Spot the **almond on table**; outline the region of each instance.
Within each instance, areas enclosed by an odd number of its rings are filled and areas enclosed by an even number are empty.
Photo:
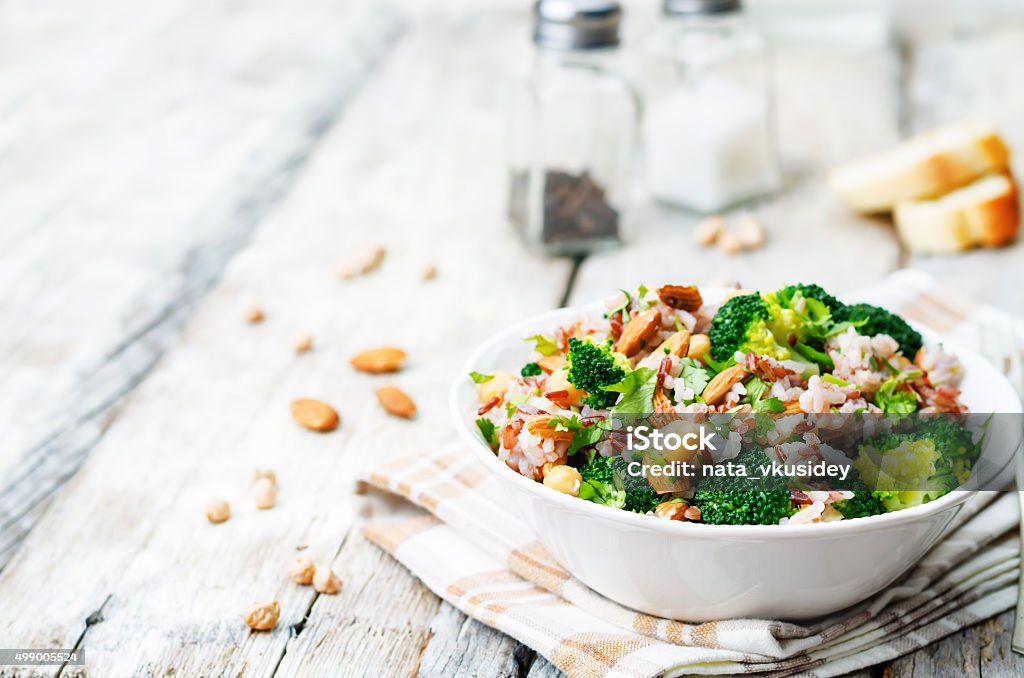
[[[295,420],[304,427],[310,430],[318,432],[331,432],[339,426],[339,415],[330,405],[318,400],[305,398],[294,400],[291,406],[291,412]]]
[[[341,589],[341,584],[340,580],[330,567],[324,564],[320,564],[315,567],[315,572],[312,579],[312,583],[315,590],[321,593],[329,595],[337,594]]]
[[[303,354],[309,352],[313,347],[313,339],[311,335],[307,334],[300,334],[295,338],[293,346],[296,354]]]
[[[385,386],[378,389],[376,393],[378,400],[382,406],[388,413],[398,417],[409,419],[413,417],[416,412],[416,406],[413,400],[404,392],[400,389],[394,386]]]
[[[272,601],[253,604],[245,612],[243,617],[247,625],[252,629],[258,631],[265,631],[273,629],[276,625],[280,614],[280,604],[276,601]]]
[[[398,371],[403,365],[407,354],[401,349],[390,346],[385,346],[366,350],[357,354],[351,358],[351,365],[361,371],[371,373],[384,373]]]
[[[301,556],[296,556],[289,564],[287,568],[287,573],[290,580],[300,585],[310,585],[313,581],[315,570],[315,566],[312,560]]]
[[[265,319],[265,315],[262,309],[258,305],[252,304],[247,307],[244,311],[244,319],[251,324],[259,324]]]
[[[210,500],[204,507],[205,515],[210,522],[216,524],[224,522],[230,518],[230,504],[225,500],[219,498]]]

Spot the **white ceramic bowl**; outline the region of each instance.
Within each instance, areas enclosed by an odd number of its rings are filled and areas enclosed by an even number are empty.
[[[935,544],[972,494],[957,491],[924,505],[878,516],[830,523],[789,526],[724,526],[668,521],[603,506],[556,492],[513,471],[497,459],[480,437],[474,422],[479,402],[467,372],[508,371],[527,362],[533,346],[521,339],[571,322],[582,313],[603,312],[602,302],[545,313],[499,333],[474,352],[451,388],[450,402],[456,425],[470,448],[501,480],[507,492],[495,499],[533,528],[543,544],[568,571],[597,592],[624,605],[651,614],[688,621],[702,621],[743,618],[804,619],[831,613],[863,600],[895,581]],[[947,344],[964,363],[963,399],[974,412],[1021,412],[1020,402],[1009,383],[983,357]],[[726,292],[701,289],[707,300]],[[1007,440],[1020,439],[1016,432],[1005,432]],[[1017,451],[1007,450],[1006,461]]]

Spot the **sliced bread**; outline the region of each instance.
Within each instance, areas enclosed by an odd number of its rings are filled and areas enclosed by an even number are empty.
[[[1009,243],[1016,237],[1019,226],[1019,201],[1017,189],[1012,177],[1006,174],[993,174],[935,200],[907,201],[897,205],[894,218],[899,237],[911,251],[921,253],[952,253],[978,246],[995,247]]]
[[[945,126],[913,138],[888,151],[842,166],[830,175],[829,182],[851,209],[865,213],[890,212],[898,202],[938,197],[968,184],[985,175],[1005,171],[1009,164],[1009,151],[997,132],[988,124],[977,122],[963,122]]]

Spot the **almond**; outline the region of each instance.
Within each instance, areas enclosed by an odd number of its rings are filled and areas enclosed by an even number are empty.
[[[555,354],[556,355],[544,356],[536,361],[541,370],[547,374],[551,374],[563,366],[567,363],[566,359],[561,355]]]
[[[725,220],[723,216],[719,215],[715,215],[707,218],[698,224],[695,230],[694,235],[695,242],[702,246],[709,246],[714,244],[725,227]]]
[[[722,403],[733,386],[742,381],[749,376],[744,365],[737,364],[730,367],[717,374],[707,385],[702,393],[702,397],[708,405],[717,405]]]
[[[330,595],[337,594],[341,589],[341,582],[337,576],[330,567],[324,564],[315,565],[315,570],[312,582],[314,589],[319,592]]]
[[[651,309],[637,315],[626,324],[618,341],[615,346],[615,350],[630,358],[640,351],[653,336],[657,333],[661,326],[661,312],[656,309]]]
[[[662,386],[657,386],[652,399],[652,404],[653,414],[648,419],[648,424],[655,428],[663,428],[669,425],[674,419],[675,410],[669,397]]]
[[[399,417],[408,419],[413,417],[416,412],[416,406],[414,402],[405,392],[394,386],[385,386],[378,389],[376,393],[378,400],[383,408],[390,414]]]
[[[296,354],[303,354],[312,350],[313,344],[312,336],[308,334],[301,334],[296,337],[293,344],[294,349]]]
[[[657,294],[660,301],[671,308],[684,310],[689,312],[693,312],[699,309],[703,304],[703,300],[701,295],[697,286],[665,285],[657,290]]]
[[[766,238],[764,226],[760,220],[753,216],[748,215],[743,218],[736,227],[736,236],[744,249],[756,249],[761,247],[765,244]]]
[[[725,231],[718,237],[718,244],[721,250],[726,254],[731,256],[740,253],[744,248],[743,244],[739,237],[734,233],[730,231]]]
[[[575,432],[568,430],[556,430],[556,417],[549,415],[536,415],[527,420],[526,426],[528,431],[532,434],[544,439],[549,439],[557,441],[571,441]]]
[[[335,430],[339,423],[339,417],[337,413],[330,405],[315,399],[297,399],[291,405],[291,412],[295,420],[304,427],[310,430],[320,432],[327,432]]]
[[[262,322],[266,318],[263,311],[258,305],[249,305],[244,312],[244,317],[247,322],[251,324],[257,324]]]
[[[351,360],[351,364],[357,369],[364,372],[377,373],[394,372],[401,368],[406,356],[403,350],[393,347],[380,347],[364,351],[354,356]]]
[[[657,348],[656,353],[663,353],[682,357],[687,355],[691,341],[691,333],[687,330],[681,330],[668,338]]]

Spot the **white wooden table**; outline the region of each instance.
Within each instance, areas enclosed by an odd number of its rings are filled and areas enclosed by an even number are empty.
[[[0,647],[87,648],[87,671],[44,669],[38,675],[132,676],[556,675],[554,668],[514,641],[463,617],[358,534],[366,509],[350,493],[355,469],[378,458],[443,442],[452,435],[443,394],[469,347],[513,319],[645,280],[705,281],[725,275],[761,287],[800,276],[844,293],[907,264],[924,267],[977,297],[1023,314],[1024,252],[1020,246],[950,259],[912,259],[899,249],[888,225],[847,215],[820,182],[821,169],[943,120],[980,112],[1001,125],[1015,148],[1024,150],[1024,9],[1012,0],[976,2],[897,0],[902,36],[898,50],[856,53],[796,46],[779,52],[781,139],[793,181],[787,193],[757,208],[770,231],[769,247],[734,259],[692,247],[689,216],[648,209],[629,248],[578,263],[526,255],[504,224],[502,85],[528,55],[526,1],[390,0],[168,0],[158,4],[109,0],[39,3],[25,0],[0,6],[0,216]],[[1022,666],[1009,652],[1009,613],[889,665],[886,675],[1019,675]],[[417,399],[421,413],[412,423],[388,418],[374,400],[377,379],[353,372],[347,358],[360,348],[395,343],[409,350],[409,366],[393,380]],[[336,597],[288,583],[282,568],[298,549],[333,563],[345,587]],[[341,429],[322,437],[297,428],[287,406],[299,396],[322,397],[341,411]],[[332,274],[337,261],[376,241],[389,249],[380,272],[343,283]],[[257,513],[247,495],[248,474],[258,465],[276,468],[282,487],[277,508]],[[274,598],[281,601],[282,619],[272,633],[251,634],[239,615],[250,602]],[[200,507],[211,494],[231,499],[235,516],[222,526],[207,525]],[[648,3],[633,2],[628,35],[642,36],[653,20]],[[314,335],[316,350],[297,357],[290,346],[300,331]],[[247,326],[241,315],[251,301],[264,307],[266,322]],[[438,266],[437,280],[419,279],[426,263]],[[0,676],[37,674],[1,668]]]

